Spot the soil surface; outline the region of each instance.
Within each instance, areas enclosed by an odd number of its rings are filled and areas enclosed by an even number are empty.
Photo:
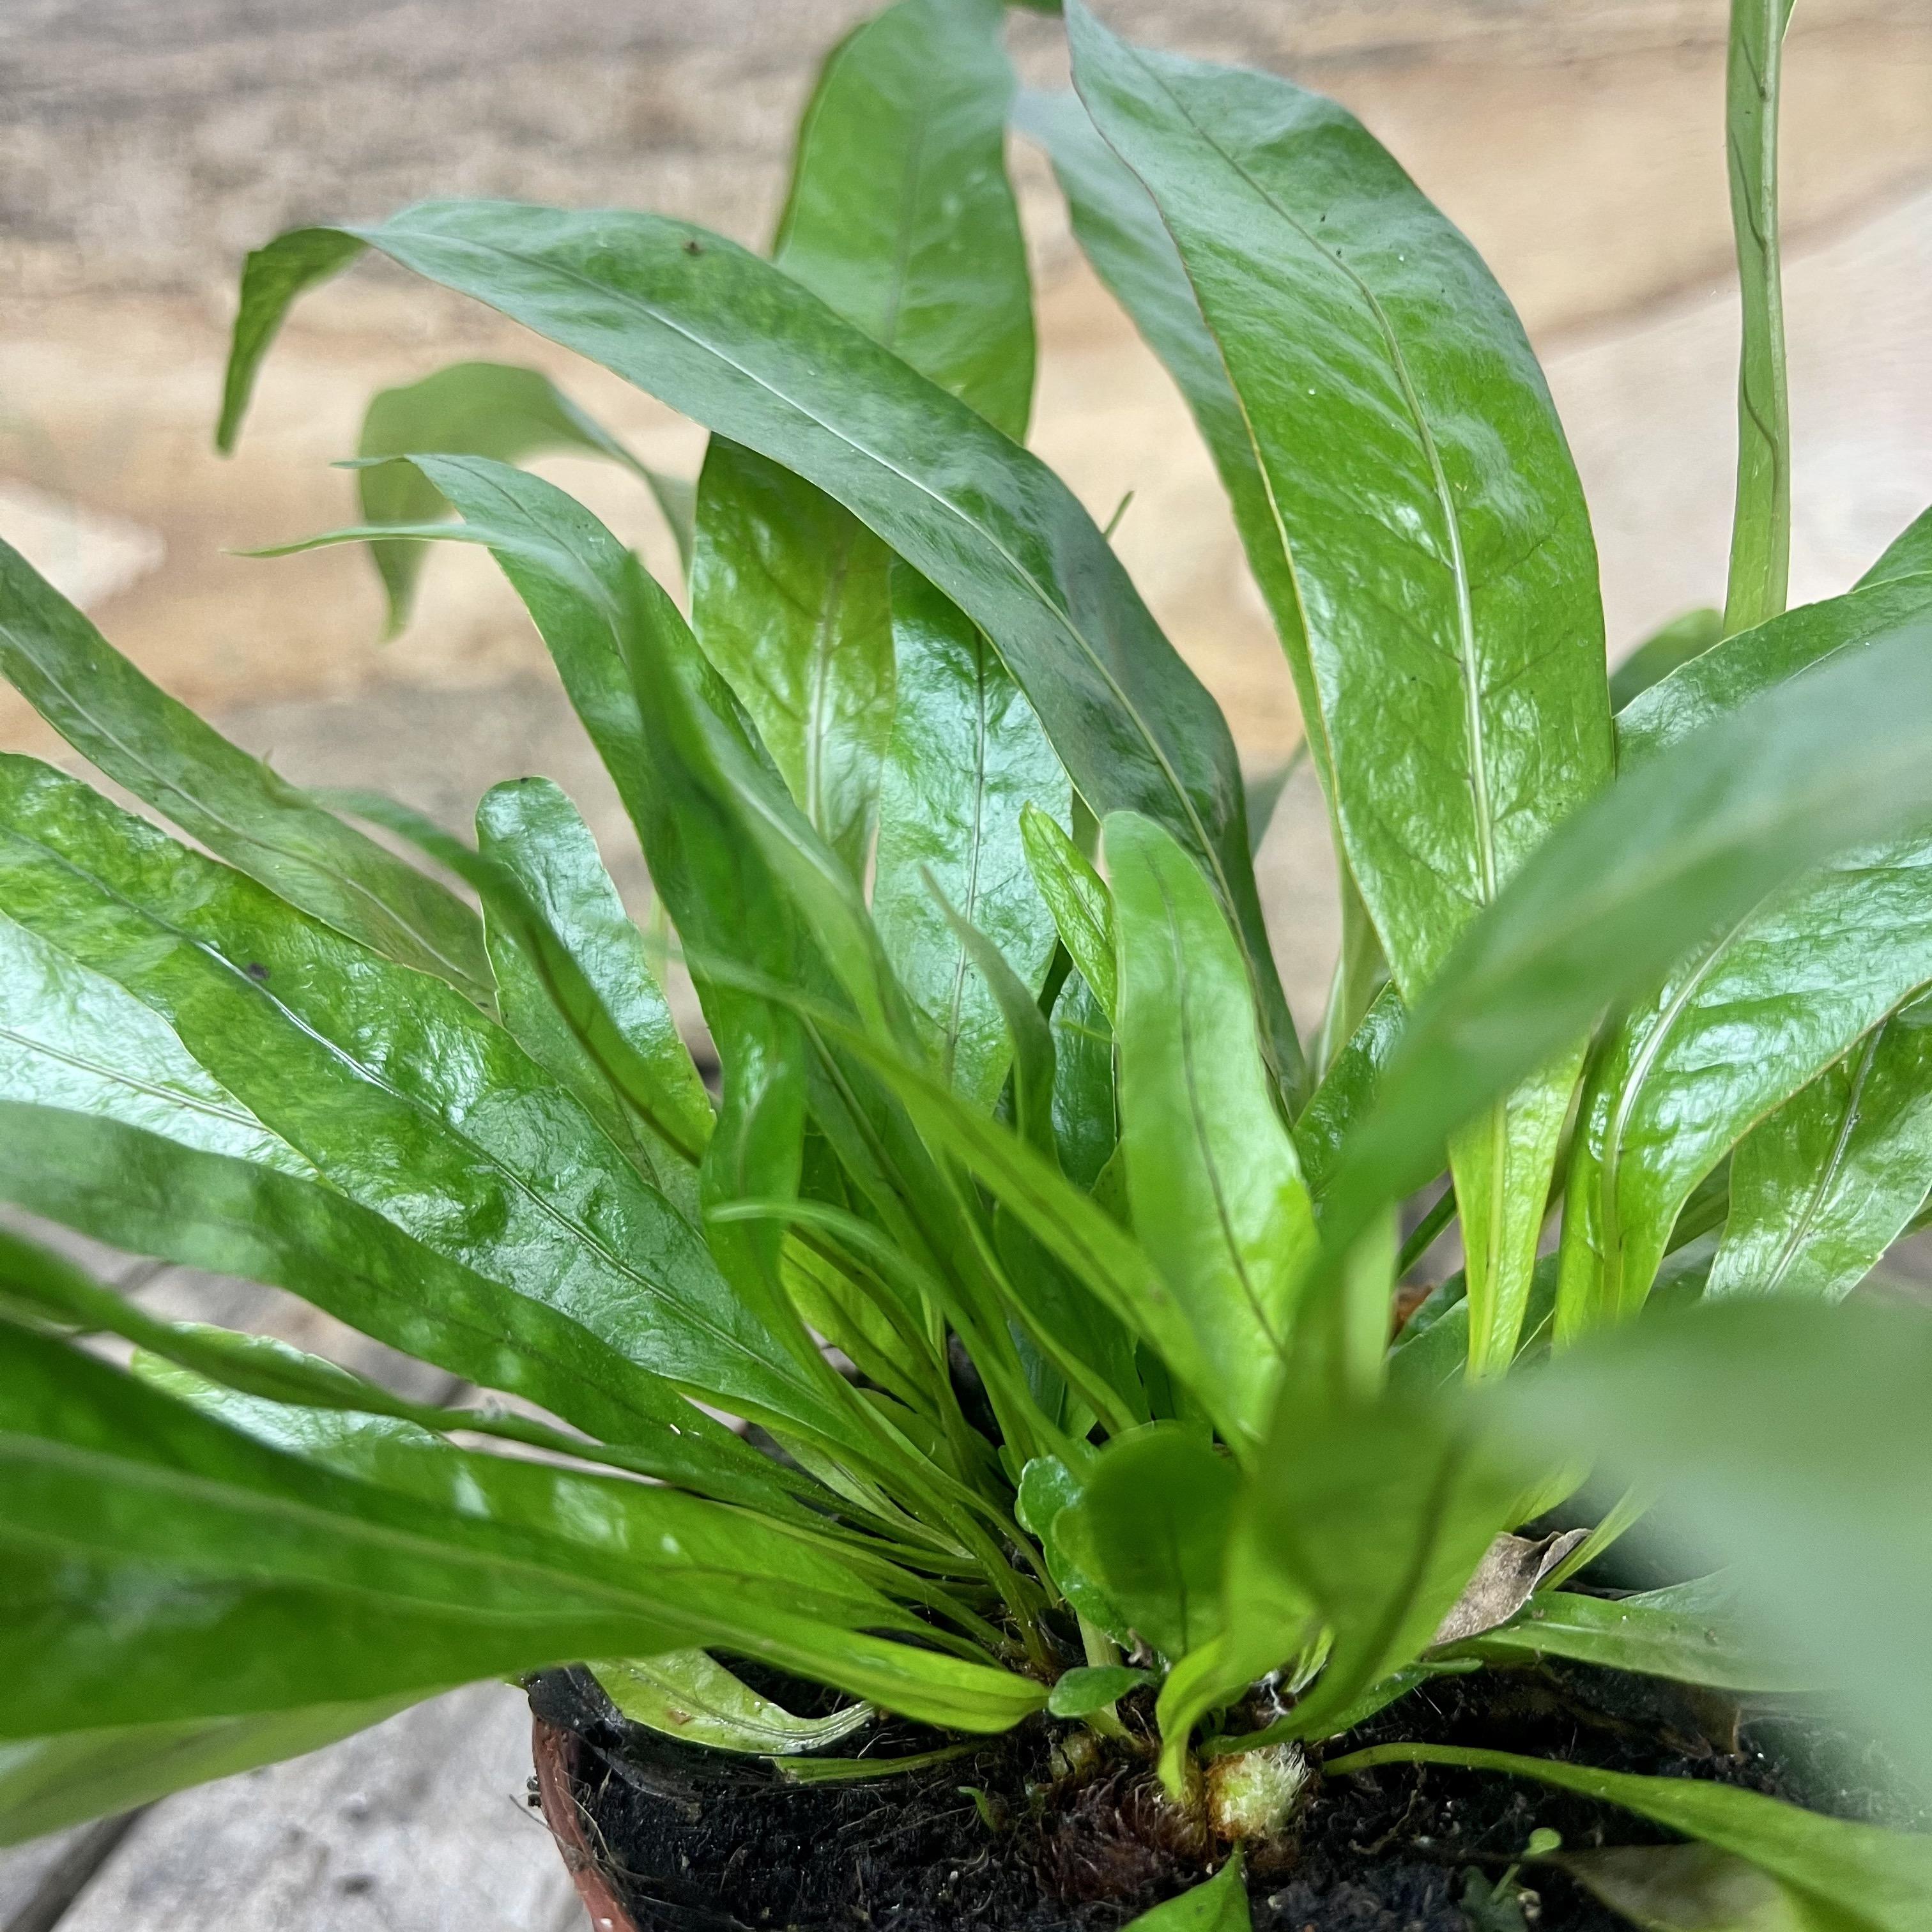
[[[643,1732],[616,1718],[587,1677],[554,1672],[531,1687],[533,1708],[579,1735],[578,1799],[640,1932],[732,1932],[732,1928],[893,1928],[893,1932],[1106,1932],[1202,1879],[1226,1852],[1165,1802],[1144,1760],[1110,1754],[1070,1766],[1065,1748],[1094,1742],[1077,1728],[1038,1720],[944,1764],[886,1779],[802,1786],[781,1780],[763,1760],[724,1757]],[[1474,1877],[1492,1887],[1540,1826],[1556,1829],[1569,1849],[1663,1840],[1667,1835],[1612,1808],[1490,1774],[1399,1766],[1321,1783],[1291,1838],[1248,1859],[1255,1932],[1488,1932],[1460,1904]],[[1438,1681],[1328,1748],[1329,1755],[1396,1738],[1490,1748],[1649,1774],[1702,1778],[1747,1786],[1844,1816],[1882,1816],[1876,1771],[1786,1711],[1754,1709],[1621,1673],[1548,1666]],[[1534,1932],[1628,1932],[1624,1922],[1551,1868],[1528,1875],[1520,1908]],[[888,1723],[866,1734],[862,1754],[880,1759],[932,1748],[932,1734]],[[801,1710],[818,1694],[784,1685]]]

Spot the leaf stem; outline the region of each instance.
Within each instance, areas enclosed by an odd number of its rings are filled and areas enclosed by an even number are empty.
[[[1740,282],[1742,332],[1738,383],[1738,454],[1734,523],[1724,628],[1726,635],[1756,626],[1785,610],[1788,590],[1790,511],[1789,397],[1781,286],[1778,190],[1778,146],[1782,44],[1792,0],[1732,0],[1726,75],[1726,139],[1732,223]]]

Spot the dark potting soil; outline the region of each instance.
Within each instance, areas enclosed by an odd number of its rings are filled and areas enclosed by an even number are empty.
[[[577,1795],[605,1865],[642,1932],[1106,1932],[1203,1878],[1226,1853],[1162,1797],[1148,1761],[1102,1747],[1084,1763],[1069,1764],[1066,1741],[1085,1750],[1092,1734],[1040,1719],[941,1765],[884,1779],[805,1786],[781,1780],[766,1762],[694,1748],[624,1723],[582,1672],[551,1672],[530,1687],[537,1714],[578,1735]],[[1664,1840],[1668,1835],[1613,1808],[1496,1774],[1393,1765],[1320,1782],[1297,1828],[1280,1845],[1250,1857],[1248,1874],[1255,1932],[1485,1932],[1509,1919],[1472,1919],[1461,1904],[1474,1874],[1492,1886],[1540,1826],[1558,1831],[1569,1850]],[[1749,1786],[1844,1816],[1886,1816],[1880,1771],[1795,1714],[1738,1706],[1640,1677],[1550,1664],[1436,1681],[1325,1750],[1328,1756],[1396,1739],[1486,1748],[1652,1775],[1696,1777]],[[1628,1925],[1551,1867],[1525,1874],[1524,1922],[1534,1932],[1628,1932]],[[874,1759],[929,1750],[938,1740],[914,1726],[886,1720],[845,1747]],[[791,1707],[808,1712],[814,1692],[784,1684]]]

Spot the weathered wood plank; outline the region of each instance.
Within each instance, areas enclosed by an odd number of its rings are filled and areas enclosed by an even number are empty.
[[[136,1820],[129,1816],[95,1822],[0,1852],[0,1932],[50,1932],[96,1872],[123,1839]]]
[[[59,1932],[212,1932],[214,1928],[274,1928],[276,1932],[566,1932],[584,1924],[581,1910],[542,1820],[524,1803],[530,1768],[529,1712],[520,1694],[502,1684],[479,1684],[449,1694],[310,1756],[176,1796],[144,1814],[59,1924]]]

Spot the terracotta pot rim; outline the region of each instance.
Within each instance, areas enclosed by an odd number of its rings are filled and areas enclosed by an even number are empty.
[[[542,1813],[595,1932],[638,1932],[635,1923],[616,1894],[585,1831],[586,1818],[574,1790],[579,1742],[574,1734],[536,1717],[532,1724],[532,1754]]]

